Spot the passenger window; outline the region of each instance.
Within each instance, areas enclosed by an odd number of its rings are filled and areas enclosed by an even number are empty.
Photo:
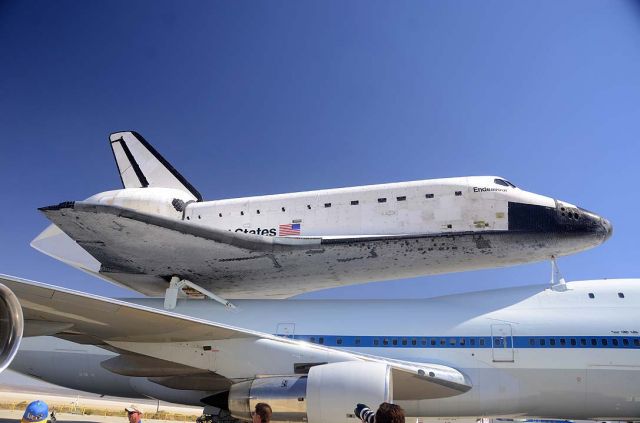
[[[392,341],[392,343],[394,346],[398,345],[398,340],[394,338]]]
[[[586,346],[587,344],[587,343],[586,339],[582,338],[580,341],[581,346]]]
[[[408,343],[407,339],[402,339],[402,345],[407,345]]]
[[[445,346],[446,344],[446,340],[445,338],[441,338],[440,340],[440,344],[441,346]]]
[[[549,341],[550,346],[555,346],[556,344],[556,340],[553,338],[552,337]]]
[[[423,346],[426,346],[427,342],[426,338],[422,338],[421,343]]]
[[[436,341],[435,339],[431,339],[430,344],[432,345],[430,346],[434,346],[436,345]]]
[[[562,338],[560,340],[560,344],[561,346],[565,346],[566,344],[566,339]]]
[[[315,343],[315,337],[310,337],[310,341],[311,343]]]
[[[470,338],[469,341],[470,346],[475,346],[475,338]]]
[[[385,346],[389,344],[389,343],[388,339],[384,338],[383,341],[383,345],[385,345]]]
[[[340,345],[342,344],[342,340],[341,338],[337,338],[336,343],[338,344],[336,345]]]
[[[455,346],[456,344],[456,339],[454,338],[450,338],[449,343],[451,346]]]
[[[529,344],[530,346],[534,346],[535,344],[535,340],[532,338],[529,339]]]
[[[572,338],[570,341],[570,343],[572,346],[576,346],[577,344],[576,339]]]
[[[634,346],[640,346],[640,339],[637,339],[637,338],[633,340]]]
[[[375,338],[373,342],[374,346],[378,346],[379,344],[379,339]]]
[[[591,338],[591,345],[593,346],[597,346],[597,340],[595,338]]]
[[[601,342],[603,346],[607,346],[608,344],[608,343],[607,339],[603,338],[602,337]]]
[[[481,346],[485,346],[485,342],[484,338],[480,338],[479,341],[479,345]]]
[[[612,343],[614,346],[618,346],[619,344],[619,340],[615,338],[613,340],[612,338]]]
[[[459,343],[461,346],[465,346],[466,342],[465,343],[465,338],[461,338]]]
[[[414,337],[412,340],[412,345],[415,346],[417,345],[417,341]]]
[[[355,337],[355,345],[360,345],[361,341],[361,339],[357,337],[356,339]]]
[[[320,344],[324,344],[324,339],[325,338],[321,337],[318,339],[318,343]]]
[[[629,346],[629,340],[627,338],[623,338],[623,345],[625,346]]]
[[[545,346],[546,344],[546,340],[543,338],[540,339],[540,344],[541,346]]]

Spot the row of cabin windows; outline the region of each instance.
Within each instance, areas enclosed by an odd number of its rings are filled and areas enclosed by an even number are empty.
[[[397,196],[396,199],[399,202],[408,200],[406,196]],[[376,199],[378,203],[387,203],[387,198],[385,197]],[[359,200],[353,200],[349,202],[351,206],[360,205]],[[425,199],[430,199],[434,198],[434,194],[430,193],[425,195]],[[332,207],[332,203],[324,203],[324,207],[328,208]],[[462,191],[455,191],[455,196],[462,196]],[[286,212],[286,207],[281,207],[281,212]],[[256,209],[256,215],[261,213],[259,209]],[[306,207],[310,210],[312,208],[309,203]],[[224,214],[218,213],[219,217],[222,218]],[[244,211],[240,211],[240,215],[245,215]],[[198,219],[201,219],[201,215],[198,215]],[[186,218],[189,220],[189,217]]]
[[[560,339],[552,338],[529,338],[529,346],[567,346],[565,345],[577,346],[578,344],[582,347],[589,346],[609,346],[609,339],[605,338],[558,338]],[[633,346],[640,347],[640,339],[636,338],[632,340],[625,338],[611,338],[611,345],[616,346],[630,346],[633,342]]]
[[[426,346],[428,345],[433,347],[444,346],[453,346],[484,347],[491,339],[480,338],[383,338],[373,338],[373,346],[396,346],[400,345],[405,346]],[[563,347],[568,345],[585,347],[588,346],[609,346],[609,339],[605,338],[529,338],[529,345],[533,347],[538,346],[558,346]],[[611,345],[627,347],[632,345],[636,347],[640,347],[640,339],[636,338],[632,339],[626,338],[611,338]],[[324,337],[310,337],[309,341],[312,343],[324,344]],[[503,339],[495,336],[494,341],[495,346],[502,346]],[[361,339],[357,337],[354,340],[355,347],[361,345]],[[336,338],[336,345],[343,345],[343,338]]]
[[[410,345],[415,346],[419,345],[424,346],[444,346],[448,345],[452,346],[457,345],[463,346],[467,345],[473,347],[477,345],[482,347],[485,346],[485,338],[388,338],[382,337],[384,338],[374,338],[373,343],[374,346],[390,346],[388,345],[395,346],[400,345],[405,346]],[[312,343],[324,344],[324,337],[317,337],[317,341],[315,337],[310,337],[309,341]],[[361,345],[361,339],[357,337],[354,340],[354,345],[357,346]],[[336,345],[343,345],[343,338],[336,338]]]
[[[624,293],[620,292],[617,293],[617,294],[619,298],[624,299],[622,298],[626,298],[625,297]],[[593,293],[588,293],[588,297],[591,299],[593,299],[595,298],[595,294]]]

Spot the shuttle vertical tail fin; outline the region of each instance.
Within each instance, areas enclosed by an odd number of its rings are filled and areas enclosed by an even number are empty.
[[[174,188],[189,192],[199,201],[203,201],[200,193],[166,160],[138,133],[131,131],[112,133],[110,137],[110,143],[124,188],[136,188],[153,187]]]

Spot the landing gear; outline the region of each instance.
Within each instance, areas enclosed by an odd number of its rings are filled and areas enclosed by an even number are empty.
[[[172,276],[169,287],[165,293],[164,308],[167,310],[172,310],[176,307],[178,296],[183,293],[184,295],[183,288],[190,288],[190,290],[195,291],[200,294],[208,297],[222,304],[229,309],[235,309],[236,307],[229,301],[207,290],[192,282],[185,279],[181,279],[177,276]]]

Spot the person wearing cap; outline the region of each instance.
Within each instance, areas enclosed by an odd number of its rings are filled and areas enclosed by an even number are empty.
[[[129,423],[141,423],[141,417],[143,413],[142,409],[141,409],[136,406],[132,404],[129,407],[125,408],[126,413],[127,412]]]
[[[20,423],[46,423],[49,414],[48,409],[48,405],[44,402],[40,400],[37,400],[30,403],[26,408]]]

